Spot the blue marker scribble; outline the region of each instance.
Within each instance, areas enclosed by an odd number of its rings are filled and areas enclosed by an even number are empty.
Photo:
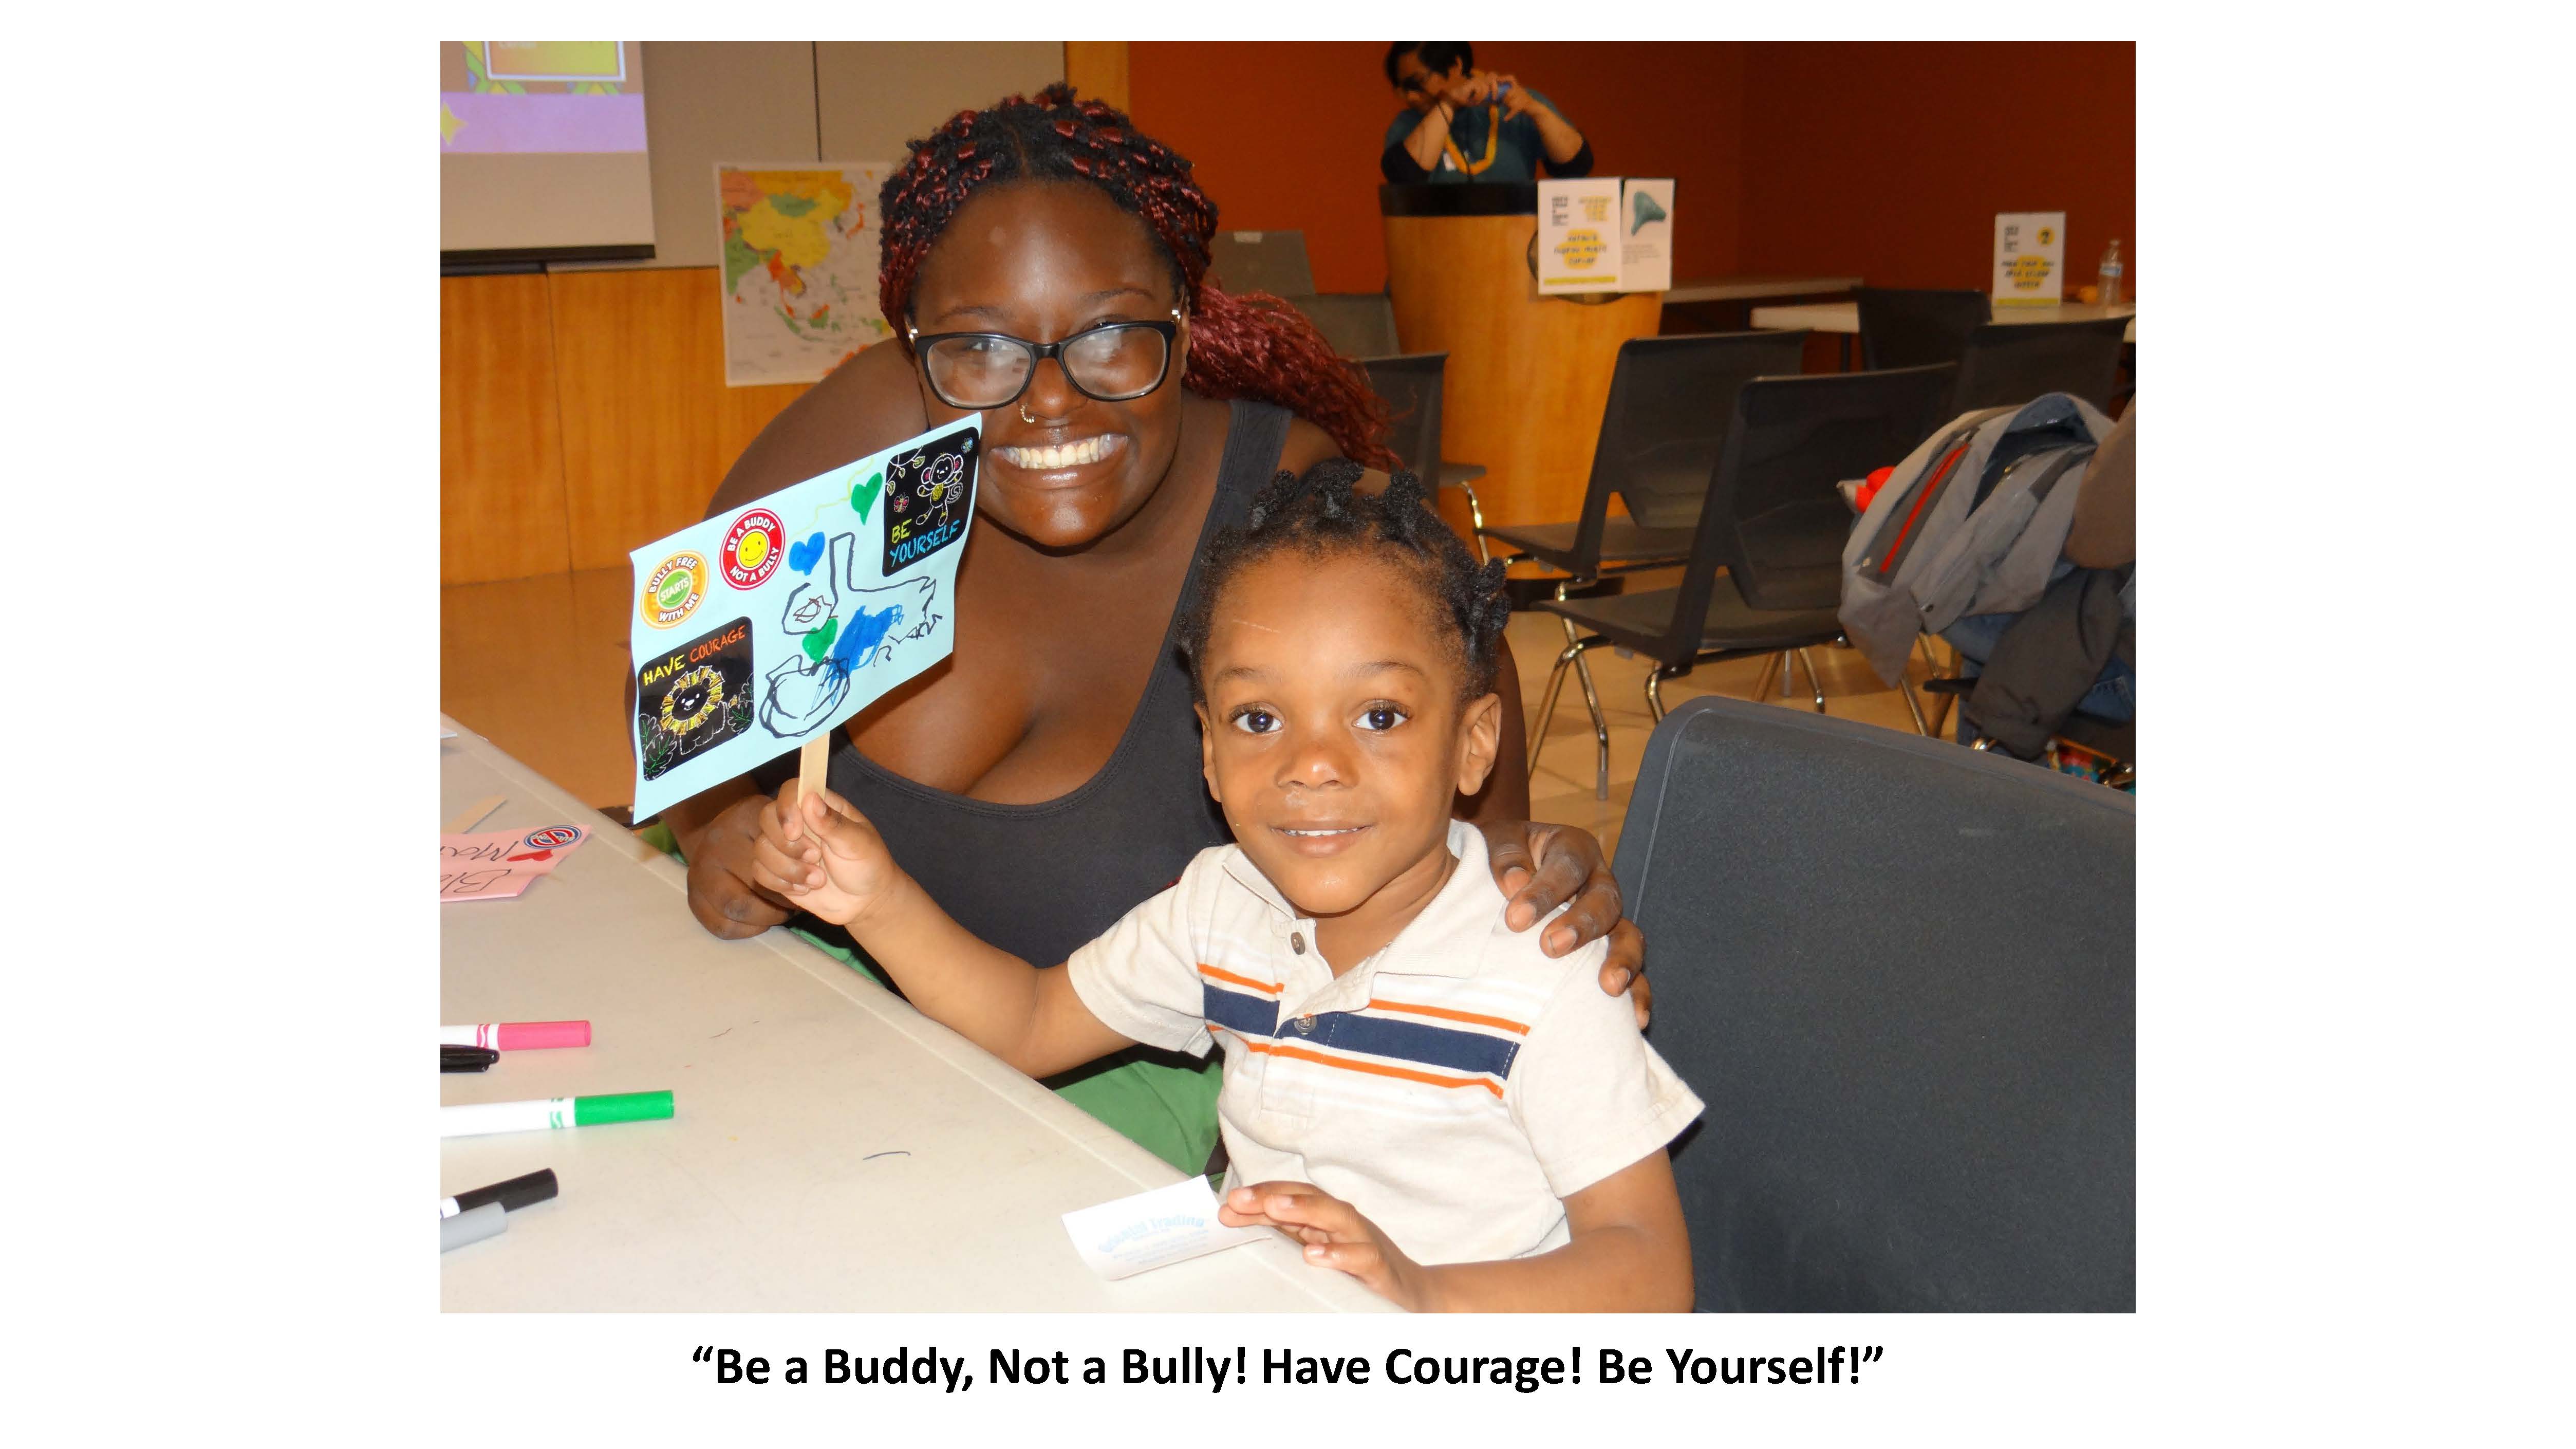
[[[903,605],[895,604],[876,611],[860,609],[852,623],[843,628],[825,660],[835,679],[845,678],[871,659],[877,647],[904,618]]]
[[[802,542],[790,546],[788,561],[790,567],[798,574],[809,574],[824,557],[826,550],[826,535],[818,530]]]

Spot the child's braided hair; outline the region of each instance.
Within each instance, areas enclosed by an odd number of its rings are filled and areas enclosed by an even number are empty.
[[[1097,100],[1077,101],[1071,87],[1058,83],[1030,99],[1015,95],[984,112],[961,112],[912,148],[908,163],[887,180],[880,193],[881,309],[908,353],[911,344],[903,329],[920,263],[967,199],[985,184],[1022,179],[1088,182],[1144,221],[1166,250],[1192,326],[1184,387],[1214,400],[1247,397],[1282,405],[1324,429],[1346,455],[1382,469],[1398,466],[1386,444],[1387,412],[1353,365],[1337,357],[1312,324],[1284,300],[1264,294],[1230,295],[1205,281],[1218,209],[1193,182],[1188,159],[1132,129],[1125,115]]]
[[[1494,690],[1501,638],[1511,610],[1504,588],[1505,566],[1499,559],[1480,565],[1454,532],[1435,512],[1417,475],[1400,470],[1377,496],[1359,494],[1353,487],[1364,471],[1356,462],[1335,457],[1313,465],[1302,478],[1282,470],[1254,500],[1244,527],[1221,530],[1203,555],[1195,600],[1184,619],[1181,646],[1190,665],[1194,700],[1205,703],[1203,667],[1216,604],[1228,584],[1253,564],[1291,547],[1308,558],[1362,553],[1398,564],[1420,584],[1438,631],[1461,662],[1461,700],[1472,700]]]

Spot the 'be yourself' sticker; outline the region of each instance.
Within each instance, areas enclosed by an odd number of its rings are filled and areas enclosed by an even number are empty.
[[[882,574],[890,576],[952,545],[965,535],[972,512],[977,463],[975,432],[960,429],[890,463],[886,475],[887,506]]]

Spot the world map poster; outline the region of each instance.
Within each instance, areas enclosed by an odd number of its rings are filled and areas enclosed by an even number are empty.
[[[876,163],[797,163],[759,167],[718,163],[716,170],[722,233],[721,266],[727,386],[817,382],[854,353],[892,334],[878,307],[879,233],[876,214],[879,191],[892,167]]]

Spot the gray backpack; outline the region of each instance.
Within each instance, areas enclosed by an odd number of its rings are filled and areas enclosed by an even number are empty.
[[[1940,633],[1963,615],[2020,612],[2036,604],[2046,589],[2069,530],[2086,463],[2112,424],[2096,407],[2064,393],[2051,393],[2024,405],[1967,413],[1937,431],[1895,468],[1854,527],[1845,546],[1839,619],[1847,637],[1888,685],[1898,684],[1918,632]]]

